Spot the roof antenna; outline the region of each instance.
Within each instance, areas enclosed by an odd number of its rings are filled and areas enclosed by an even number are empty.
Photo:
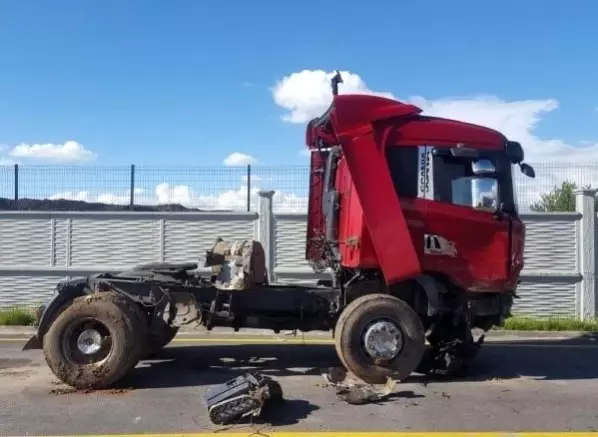
[[[339,83],[343,83],[342,77],[339,71],[335,69],[336,74],[331,78],[331,85],[333,96],[337,96],[338,94],[338,85]]]

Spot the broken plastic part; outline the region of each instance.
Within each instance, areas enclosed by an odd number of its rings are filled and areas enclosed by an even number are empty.
[[[328,383],[336,388],[336,394],[338,398],[350,404],[358,405],[378,402],[390,396],[393,392],[397,383],[394,379],[388,378],[386,383],[381,385],[368,384],[360,380],[353,375],[347,372],[344,368],[337,367],[335,368],[329,368],[327,372],[322,375]]]
[[[212,423],[219,425],[226,425],[237,422],[246,417],[251,416],[255,417],[260,415],[262,409],[266,403],[283,402],[282,388],[277,381],[258,373],[248,373],[221,384],[215,385],[209,388],[204,395],[204,401],[208,409],[209,418]]]

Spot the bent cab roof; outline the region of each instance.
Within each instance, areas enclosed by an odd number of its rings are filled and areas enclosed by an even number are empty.
[[[422,109],[414,105],[387,98],[370,95],[351,94],[334,95],[332,104],[323,115],[310,121],[306,130],[306,141],[308,148],[317,148],[317,139],[321,140],[327,145],[339,144],[344,136],[353,136],[364,130],[381,127],[385,132],[385,145],[389,142],[399,142],[406,145],[420,145],[429,144],[450,146],[459,143],[471,144],[477,147],[491,149],[504,148],[507,140],[506,136],[495,130],[470,123],[444,118],[421,115]]]

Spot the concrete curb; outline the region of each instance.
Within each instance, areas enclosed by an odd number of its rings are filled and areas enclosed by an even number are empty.
[[[598,341],[598,332],[568,331],[525,331],[495,330],[487,333],[486,338],[490,339],[494,338],[507,340],[512,339],[522,340],[523,339],[533,340],[566,339],[582,339],[592,341]],[[178,337],[209,337],[210,335],[219,336],[223,335],[233,337],[237,336],[246,337],[257,336],[280,337],[294,336],[293,331],[286,331],[276,334],[272,331],[268,330],[250,329],[242,330],[235,332],[229,328],[215,328],[211,331],[207,331],[202,328],[197,328],[183,327],[179,333]],[[35,332],[35,328],[28,326],[0,326],[0,336],[32,336]],[[325,337],[332,338],[331,332],[321,331],[316,331],[303,334],[298,332],[296,337]],[[482,332],[474,334],[478,335]]]

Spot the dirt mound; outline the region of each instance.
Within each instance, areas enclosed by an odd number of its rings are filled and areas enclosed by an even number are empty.
[[[203,211],[199,209],[188,208],[182,205],[178,204],[142,205],[122,205],[59,199],[55,200],[41,199],[22,199],[16,200],[4,198],[0,198],[0,210],[39,211],[135,211],[156,212],[161,211],[166,212]]]

